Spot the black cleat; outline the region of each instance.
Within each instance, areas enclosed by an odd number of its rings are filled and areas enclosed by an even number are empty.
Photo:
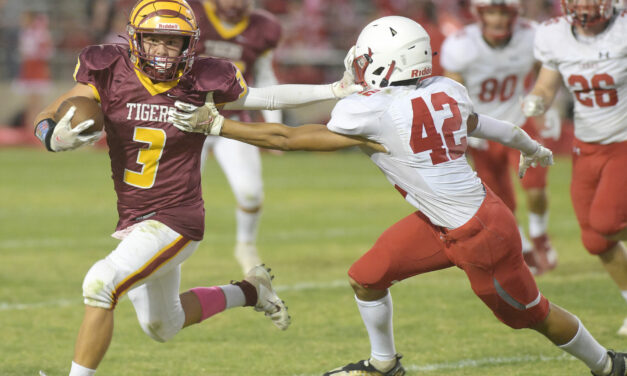
[[[627,354],[614,352],[614,351],[609,349],[608,354],[612,361],[612,370],[608,376],[627,376],[626,363]],[[597,375],[592,372],[592,376],[603,376],[601,375]]]
[[[404,376],[406,372],[400,361],[403,355],[397,354],[396,357],[396,363],[393,368],[386,372],[382,372],[378,370],[367,360],[361,360],[356,363],[351,363],[342,367],[327,372],[322,376]]]

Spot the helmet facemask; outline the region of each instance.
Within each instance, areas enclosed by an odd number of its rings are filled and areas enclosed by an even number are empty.
[[[612,0],[595,0],[591,1],[573,0],[561,0],[562,11],[567,18],[572,24],[581,26],[585,28],[591,27],[605,22],[609,20],[613,13],[613,9]]]

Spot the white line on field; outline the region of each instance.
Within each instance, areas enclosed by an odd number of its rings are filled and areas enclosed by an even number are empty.
[[[447,370],[456,370],[470,368],[476,368],[488,365],[504,365],[509,364],[546,362],[561,361],[567,360],[570,361],[577,359],[567,354],[563,354],[558,356],[534,356],[504,357],[492,357],[477,359],[465,359],[453,362],[449,362],[430,364],[420,365],[412,364],[404,366],[407,371],[416,372],[427,372]],[[292,375],[295,376],[319,376],[320,372],[316,374],[304,374]]]

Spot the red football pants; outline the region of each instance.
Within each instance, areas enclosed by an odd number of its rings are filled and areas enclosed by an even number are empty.
[[[497,318],[512,328],[522,328],[531,327],[544,320],[548,313],[549,301],[540,294],[534,279],[522,257],[520,237],[513,214],[494,193],[487,189],[487,195],[477,213],[465,225],[453,230],[447,230],[433,224],[421,212],[416,212],[399,221],[384,232],[371,249],[352,265],[348,273],[351,278],[364,287],[374,289],[385,289],[397,282],[415,275],[446,268],[456,265],[466,273],[474,292],[493,312]]]
[[[608,240],[604,236],[615,234],[627,226],[627,151],[627,141],[605,145],[585,143],[575,138],[572,157],[573,170],[570,190],[572,203],[582,232],[582,241],[588,252],[595,255],[605,252],[614,246],[617,242]]]

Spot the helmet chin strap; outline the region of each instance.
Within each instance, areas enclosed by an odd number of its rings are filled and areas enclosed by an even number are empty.
[[[396,64],[394,59],[392,61],[384,79],[381,81],[380,86],[381,87],[387,87],[389,84],[389,80],[392,74]]]

